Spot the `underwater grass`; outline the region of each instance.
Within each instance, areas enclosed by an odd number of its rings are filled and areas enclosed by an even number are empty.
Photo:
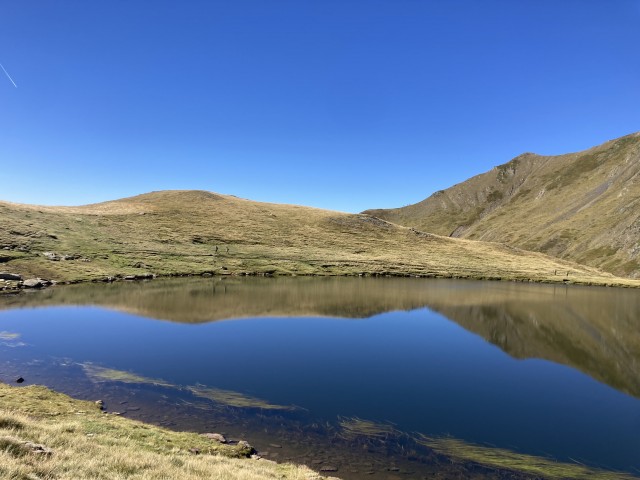
[[[19,339],[21,335],[19,333],[15,333],[4,331],[0,331],[0,340],[14,340]]]
[[[348,440],[358,437],[364,437],[380,439],[385,439],[391,436],[396,436],[401,433],[393,425],[386,423],[380,423],[361,419],[357,417],[340,417],[339,422],[341,429],[340,436]]]
[[[162,380],[145,377],[129,372],[113,369],[96,366],[92,364],[86,363],[81,365],[88,377],[95,381],[114,381],[131,384],[146,384],[171,388],[178,388],[178,387]]]
[[[415,438],[417,443],[432,449],[436,452],[455,459],[474,462],[484,466],[530,474],[549,479],[604,480],[620,480],[638,478],[625,473],[606,471],[588,467],[584,465],[557,462],[551,459],[518,453],[505,449],[483,446],[448,437],[439,438],[418,434]]]
[[[252,408],[268,410],[297,410],[296,406],[285,406],[269,403],[264,400],[237,392],[215,388],[199,386],[186,387],[191,393],[198,397],[208,399],[220,404],[240,408]]]
[[[554,480],[566,479],[629,480],[637,477],[629,474],[592,468],[584,465],[559,462],[552,459],[519,453],[504,449],[473,444],[451,437],[433,437],[422,434],[409,434],[399,430],[391,423],[377,422],[356,417],[339,417],[338,422],[340,429],[338,435],[345,440],[350,441],[365,439],[369,441],[384,441],[404,439],[427,448],[454,461],[471,462],[490,468],[527,474]],[[182,391],[186,390],[196,397],[209,400],[216,406],[220,406],[277,411],[293,411],[301,407],[272,404],[264,400],[234,391],[200,385],[183,387],[160,380],[141,376],[134,373],[101,367],[91,364],[82,364],[83,369],[89,377],[96,381],[114,381],[132,384],[144,384],[165,387]]]
[[[234,391],[200,385],[183,387],[169,383],[163,380],[145,377],[131,372],[97,366],[89,363],[81,365],[88,377],[95,381],[101,382],[108,381],[120,382],[130,384],[142,384],[160,386],[177,390],[185,390],[185,389],[197,397],[207,399],[221,405],[239,408],[253,408],[267,410],[295,410],[299,407],[272,404],[264,400]]]

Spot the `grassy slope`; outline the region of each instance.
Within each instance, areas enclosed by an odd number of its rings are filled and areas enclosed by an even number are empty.
[[[236,457],[244,454],[241,447],[222,445],[194,433],[175,432],[101,412],[95,404],[74,399],[38,386],[19,388],[0,384],[0,478],[21,479],[144,479],[175,478],[186,479],[219,478],[244,480],[257,479],[324,479],[306,467]],[[32,452],[24,442],[39,444],[53,451],[50,455]],[[190,451],[195,448],[201,453],[196,456]]]
[[[522,155],[505,164],[431,196],[423,201],[403,208],[384,210],[370,210],[366,213],[400,224],[439,234],[471,239],[503,242],[525,249],[539,251],[601,268],[619,275],[638,277],[640,273],[640,156],[640,132],[604,144],[583,152],[557,156]]]
[[[447,238],[428,234],[386,222],[366,215],[355,215],[298,206],[261,203],[200,191],[165,191],[99,204],[80,207],[44,207],[0,203],[0,261],[5,262],[1,269],[27,276],[35,276],[62,281],[74,281],[146,273],[165,275],[201,273],[266,273],[334,275],[355,274],[399,274],[472,278],[494,278],[560,282],[568,271],[571,282],[640,286],[640,282],[618,279],[595,269],[498,244]],[[50,261],[41,254],[47,250],[63,255],[80,255],[78,260]]]

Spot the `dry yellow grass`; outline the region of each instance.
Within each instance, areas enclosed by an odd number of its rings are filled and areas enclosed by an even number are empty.
[[[35,386],[20,388],[0,384],[0,478],[13,479],[69,480],[86,479],[169,479],[200,480],[204,478],[239,480],[284,479],[306,480],[325,478],[305,467],[237,457],[243,454],[241,447],[222,445],[194,433],[175,432],[101,412],[95,404],[72,399],[44,388]],[[198,455],[192,453],[192,449],[200,450]],[[42,446],[39,453],[37,445]]]
[[[166,191],[95,205],[80,207],[42,207],[0,203],[0,261],[4,262],[2,269],[25,276],[36,276],[62,281],[99,280],[107,277],[144,274],[175,275],[211,273],[224,274],[367,275],[414,275],[434,277],[479,278],[549,282],[566,282],[640,287],[640,281],[618,278],[596,269],[499,244],[447,238],[403,227],[365,215],[355,215],[298,206],[261,203],[200,191]],[[78,258],[53,262],[43,256],[44,251]]]

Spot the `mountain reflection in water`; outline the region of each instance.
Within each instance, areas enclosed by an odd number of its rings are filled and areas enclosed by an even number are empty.
[[[231,319],[266,317],[318,317],[365,318],[385,312],[416,309],[426,307],[440,313],[469,331],[479,335],[515,358],[538,358],[569,366],[630,395],[640,398],[640,292],[630,289],[519,284],[515,283],[395,278],[312,278],[306,277],[256,278],[219,277],[210,279],[187,278],[128,283],[70,285],[29,294],[0,299],[0,308],[11,308],[66,305],[95,305],[151,318],[184,323],[201,323]]]

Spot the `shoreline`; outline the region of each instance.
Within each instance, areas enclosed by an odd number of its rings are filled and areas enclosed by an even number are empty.
[[[305,273],[243,271],[213,270],[185,272],[163,274],[148,273],[138,274],[126,274],[122,273],[104,277],[93,277],[77,278],[65,281],[58,281],[45,279],[38,277],[16,281],[4,281],[4,285],[0,284],[0,295],[7,294],[18,294],[28,291],[38,291],[54,286],[60,286],[92,283],[96,284],[103,283],[150,281],[156,279],[185,278],[200,277],[204,278],[221,277],[362,277],[420,278],[425,279],[442,279],[476,281],[487,281],[557,285],[591,286],[615,288],[640,288],[640,280],[617,277],[612,277],[611,281],[607,281],[600,278],[586,278],[561,276],[530,278],[516,276],[510,277],[498,277],[490,275],[467,275],[438,273],[420,274],[409,272],[372,272],[335,274]],[[37,281],[34,286],[24,285],[27,280]]]
[[[330,480],[336,478],[324,476],[305,466],[291,463],[279,463],[259,457],[248,443],[242,440],[230,442],[217,434],[202,434],[172,430],[104,411],[100,399],[94,402],[76,399],[40,385],[19,387],[0,382],[0,472],[16,478],[86,478],[97,472],[108,477],[128,478],[142,474],[147,478],[183,478],[188,479],[224,477],[238,479],[259,479]]]

